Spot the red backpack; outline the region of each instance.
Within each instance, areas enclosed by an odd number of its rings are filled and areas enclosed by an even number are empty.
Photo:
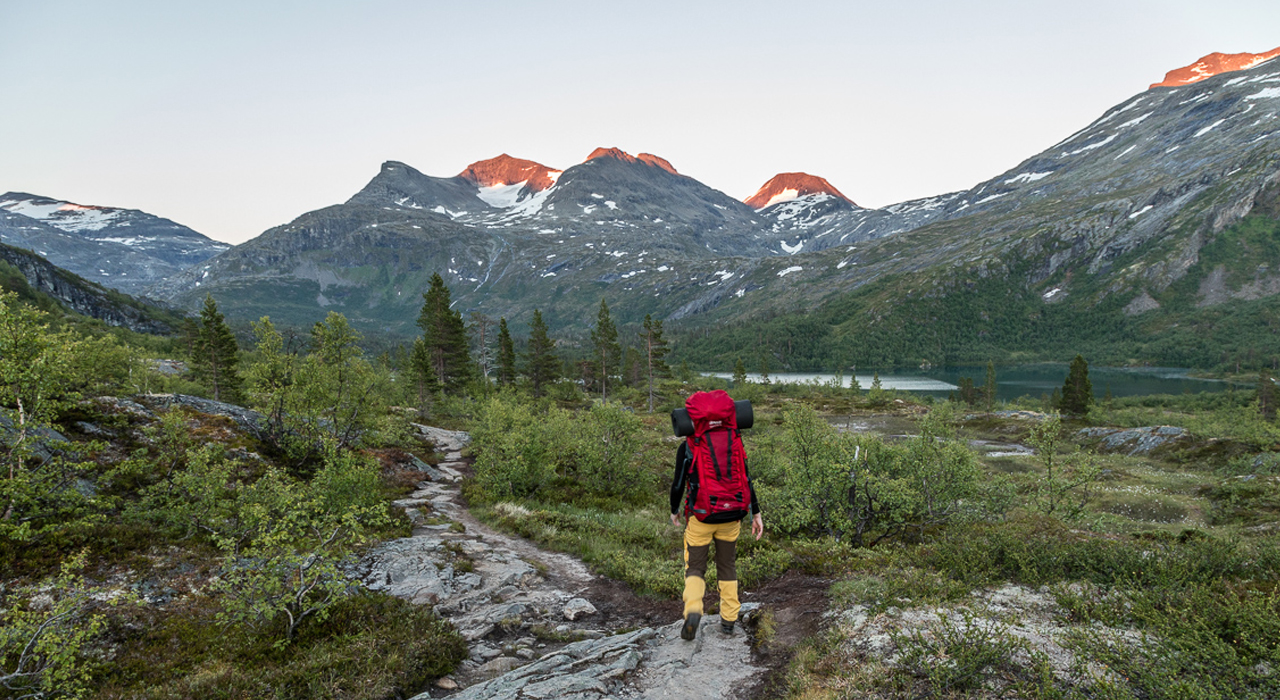
[[[738,428],[735,404],[724,390],[697,392],[686,401],[686,408],[694,426],[694,434],[687,439],[687,450],[691,459],[688,474],[689,492],[686,500],[685,515],[703,521],[713,515],[741,511],[744,516],[750,507],[750,493],[745,464],[745,453]]]

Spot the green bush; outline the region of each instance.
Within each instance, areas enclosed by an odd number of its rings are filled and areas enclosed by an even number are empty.
[[[487,503],[507,498],[521,498],[531,496],[547,486],[572,457],[575,446],[573,423],[569,413],[562,409],[544,404],[539,407],[495,396],[483,405],[472,431],[472,445],[475,452],[475,494]]]
[[[1011,634],[1007,624],[961,607],[958,620],[939,613],[937,621],[923,630],[917,629],[893,635],[900,652],[899,663],[919,679],[928,697],[945,697],[957,692],[965,693],[998,684],[1002,686],[1051,677],[1052,673],[1044,656],[1034,651],[1027,642]]]
[[[615,404],[594,404],[590,410],[579,415],[574,433],[577,437],[574,453],[571,457],[575,458],[574,471],[579,480],[589,489],[608,495],[622,495],[648,484],[646,479],[637,484],[635,476],[645,472],[636,468],[635,461],[641,446],[641,421],[632,413]]]
[[[632,412],[615,403],[593,405],[589,410],[572,412],[545,402],[525,403],[511,397],[495,397],[484,404],[472,432],[472,444],[476,453],[475,480],[469,493],[488,503],[511,498],[537,498],[554,495],[558,500],[582,503],[594,499],[641,499],[655,487],[651,471],[643,466],[642,422]]]
[[[917,534],[952,521],[968,510],[979,480],[979,464],[973,452],[950,434],[948,408],[936,408],[922,423],[922,434],[901,444],[891,444],[873,436],[841,434],[806,405],[793,405],[784,410],[784,431],[768,435],[754,455],[760,494],[770,505],[775,527],[786,534],[845,539],[855,545],[872,545],[887,538]]]

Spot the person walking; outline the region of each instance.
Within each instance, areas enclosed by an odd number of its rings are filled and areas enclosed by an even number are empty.
[[[746,456],[742,446],[734,401],[725,391],[697,392],[686,401],[686,409],[694,427],[693,435],[678,447],[670,494],[671,522],[680,527],[680,505],[684,503],[685,530],[684,537],[685,581],[682,638],[690,641],[696,637],[703,612],[706,571],[710,549],[714,544],[722,631],[731,635],[740,609],[736,564],[736,542],[740,534],[742,520],[751,515],[751,532],[758,541],[763,535],[763,523],[758,500],[747,470]]]

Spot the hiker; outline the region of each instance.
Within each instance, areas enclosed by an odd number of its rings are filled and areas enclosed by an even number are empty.
[[[751,530],[757,541],[763,535],[763,523],[758,501],[747,471],[746,457],[742,446],[735,403],[724,390],[697,392],[686,401],[687,416],[693,423],[691,435],[677,427],[677,435],[690,435],[678,448],[670,493],[671,523],[680,526],[680,505],[683,500],[686,525],[684,540],[685,573],[683,638],[690,641],[696,637],[703,610],[705,575],[710,547],[714,544],[720,603],[721,628],[725,634],[732,634],[740,607],[736,569],[736,545],[742,520],[752,513]]]

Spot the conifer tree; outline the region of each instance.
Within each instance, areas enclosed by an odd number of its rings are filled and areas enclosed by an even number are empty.
[[[603,298],[598,313],[596,326],[591,330],[591,338],[595,351],[595,359],[598,363],[599,375],[602,400],[608,402],[608,381],[610,376],[616,376],[620,374],[619,367],[622,353],[619,345],[616,327],[612,321],[606,302]]]
[[[621,376],[623,384],[632,387],[639,387],[645,374],[644,365],[646,364],[638,350],[634,347],[629,345],[623,351],[623,359]]]
[[[429,290],[423,294],[424,301],[417,324],[423,331],[423,340],[436,378],[446,391],[458,393],[473,374],[473,366],[469,351],[465,327],[460,312],[451,309],[451,294],[439,274],[435,273],[431,278]]]
[[[539,310],[535,309],[531,323],[527,357],[526,374],[531,380],[535,397],[544,396],[544,387],[558,377],[561,362],[554,356],[554,343],[549,337],[547,327]]]
[[[1257,398],[1259,410],[1263,419],[1270,422],[1276,419],[1277,412],[1275,383],[1271,376],[1269,371],[1264,368],[1260,371],[1257,392]]]
[[[500,384],[509,386],[515,381],[516,371],[516,359],[513,341],[509,332],[505,316],[499,321],[497,367],[497,379]]]
[[[987,366],[985,384],[984,382],[983,397],[986,411],[991,411],[994,407],[996,399],[997,387],[995,368],[993,362],[989,360]]]
[[[492,319],[482,312],[474,311],[469,314],[470,324],[469,328],[476,346],[475,358],[482,376],[487,379],[493,367],[493,359],[490,347],[493,341],[491,330],[493,323]]]
[[[1070,366],[1068,375],[1064,382],[1058,405],[1061,412],[1068,415],[1080,417],[1086,416],[1090,407],[1094,402],[1091,382],[1088,375],[1088,364],[1081,355],[1077,354]]]
[[[652,320],[651,315],[646,314],[642,328],[641,336],[645,350],[646,372],[648,388],[648,409],[651,414],[654,410],[655,394],[655,378],[661,378],[669,375],[669,368],[664,360],[669,351],[668,343],[663,337],[662,320]]]
[[[214,400],[232,402],[241,400],[242,381],[237,372],[238,358],[238,346],[234,336],[211,295],[207,295],[196,328],[195,338],[192,344],[192,370],[198,380],[209,388]]]
[[[411,373],[413,377],[420,411],[425,415],[429,409],[431,396],[439,390],[439,381],[435,373],[430,352],[423,338],[419,337],[415,339],[410,358]]]
[[[732,381],[735,388],[739,387],[745,384],[747,380],[747,374],[745,365],[740,356],[736,361],[732,378]]]

